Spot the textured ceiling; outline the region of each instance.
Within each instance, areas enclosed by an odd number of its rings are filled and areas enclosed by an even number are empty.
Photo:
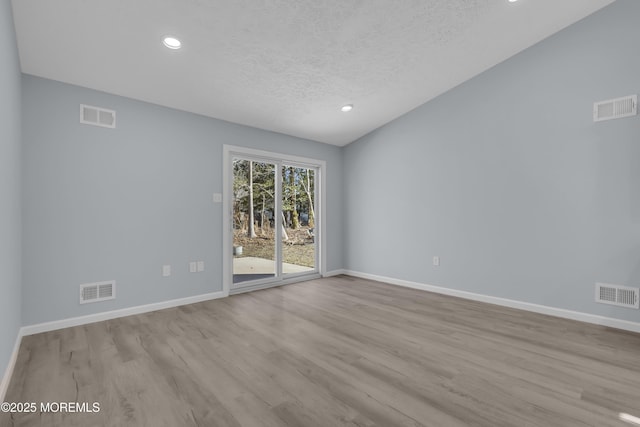
[[[610,0],[520,0],[514,4],[504,0],[234,0],[12,0],[22,72],[247,125],[337,145],[345,145],[614,1]],[[160,41],[167,33],[182,39],[183,49],[170,52]],[[350,102],[356,106],[350,113],[340,113],[340,107]]]

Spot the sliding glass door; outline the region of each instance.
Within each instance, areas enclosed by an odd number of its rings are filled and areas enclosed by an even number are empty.
[[[226,199],[229,203],[230,238],[226,239],[227,251],[232,254],[230,262],[231,273],[228,278],[230,293],[262,288],[319,275],[320,219],[319,178],[321,171],[320,165],[280,158],[276,155],[239,149],[237,153],[230,150],[226,157],[229,180]]]

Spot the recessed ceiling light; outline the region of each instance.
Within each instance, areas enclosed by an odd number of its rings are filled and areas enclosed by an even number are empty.
[[[163,43],[167,48],[172,49],[180,49],[181,47],[181,41],[176,38],[172,36],[167,36],[163,38]]]
[[[513,3],[519,0],[507,0],[512,3]]]
[[[348,112],[352,110],[353,108],[353,104],[347,104],[343,106],[342,105],[341,110],[343,112]]]

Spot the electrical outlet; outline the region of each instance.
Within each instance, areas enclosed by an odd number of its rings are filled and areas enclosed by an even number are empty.
[[[435,266],[439,266],[440,264],[440,257],[438,256],[434,256],[433,259],[433,265]]]
[[[162,268],[162,276],[165,277],[169,277],[171,274],[171,266],[169,265],[163,265]]]
[[[214,193],[213,196],[213,202],[216,203],[221,203],[222,201],[222,194],[220,193]]]

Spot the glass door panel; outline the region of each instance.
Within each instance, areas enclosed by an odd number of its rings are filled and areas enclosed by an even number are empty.
[[[315,169],[293,165],[283,164],[281,170],[282,180],[282,222],[283,226],[282,235],[282,271],[284,275],[313,272],[317,270],[317,258],[316,229],[315,220],[316,216]]]
[[[276,239],[278,234],[275,227],[282,223],[276,219],[276,198],[279,194],[276,190],[276,171],[279,167],[274,163],[237,158],[232,160],[233,178],[233,285],[242,284],[246,282],[267,281],[278,276]]]

